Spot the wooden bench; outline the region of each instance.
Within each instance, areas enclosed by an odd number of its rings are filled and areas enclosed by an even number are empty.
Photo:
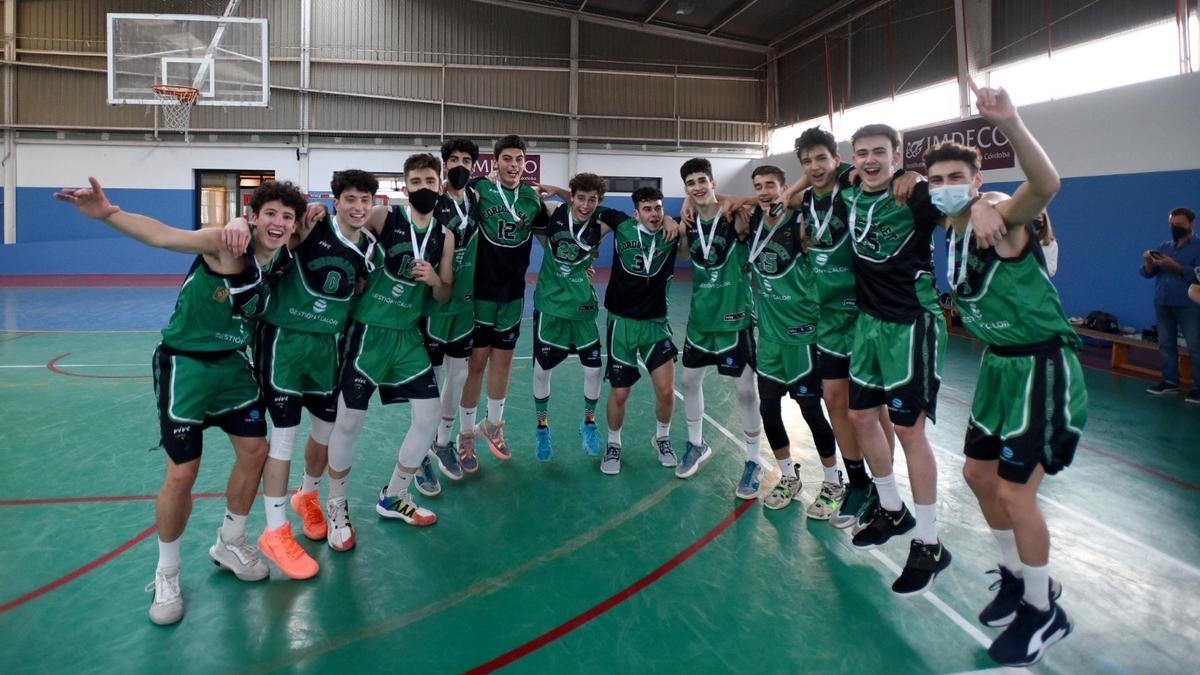
[[[1111,354],[1111,368],[1115,371],[1149,377],[1156,380],[1161,379],[1161,371],[1156,368],[1149,368],[1129,363],[1130,349],[1142,349],[1157,352],[1159,347],[1157,342],[1143,340],[1138,337],[1119,334],[1106,333],[1074,325],[1074,330],[1082,337],[1110,343],[1112,347]],[[1190,361],[1187,349],[1179,348],[1179,368],[1181,384],[1187,386],[1192,384]]]

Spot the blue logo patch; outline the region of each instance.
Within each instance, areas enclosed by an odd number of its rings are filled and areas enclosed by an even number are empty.
[[[800,394],[807,394],[809,389],[805,386],[800,386],[798,390]]]
[[[731,357],[726,357],[725,362],[726,365],[731,365],[734,363],[734,359],[730,356]]]
[[[260,413],[256,410],[251,410],[249,413],[249,420],[256,421],[260,419]]]
[[[1014,457],[1014,452],[1011,447],[1004,446],[1001,451],[1001,457],[1006,460],[1010,460]]]
[[[899,398],[893,398],[891,402],[891,408],[899,409],[903,407],[903,401]]]

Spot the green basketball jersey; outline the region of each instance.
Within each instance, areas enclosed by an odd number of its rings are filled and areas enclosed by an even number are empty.
[[[857,311],[856,298],[856,283],[854,271],[854,252],[847,224],[847,205],[838,197],[838,193],[849,185],[840,180],[831,193],[818,196],[812,188],[805,191],[801,208],[808,221],[808,236],[813,240],[808,248],[809,256],[815,275],[821,312],[842,311]],[[850,165],[843,165],[840,169],[842,179],[846,176]]]
[[[598,311],[598,298],[588,274],[593,258],[593,252],[600,243],[602,228],[598,218],[606,209],[600,205],[586,221],[575,222],[569,202],[557,208],[549,220],[545,230],[545,248],[534,294],[534,308],[544,314],[571,320],[596,318]]]
[[[344,237],[333,218],[328,217],[316,225],[300,246],[294,250],[295,262],[273,290],[263,320],[273,325],[302,332],[331,334],[340,332],[349,314],[358,278],[366,274],[366,252],[372,243],[370,234],[364,232],[357,246]]]
[[[417,327],[425,303],[437,303],[431,297],[431,290],[428,284],[415,280],[412,276],[412,268],[417,257],[416,248],[424,249],[421,258],[431,262],[440,260],[444,241],[442,226],[435,219],[424,229],[417,229],[406,216],[405,207],[392,206],[380,232],[374,251],[366,288],[354,307],[351,316],[356,321],[367,325],[398,330]]]
[[[751,230],[749,254],[756,284],[757,306],[757,320],[760,337],[779,343],[810,344],[817,339],[816,325],[819,313],[817,284],[813,267],[803,249],[800,212],[788,210],[773,227],[768,227],[764,221],[762,207],[756,207],[751,219]]]
[[[230,278],[213,272],[204,261],[203,256],[197,256],[179,292],[173,312],[167,325],[162,332],[162,341],[165,346],[178,351],[201,352],[215,352],[241,349],[248,344],[251,333],[252,322],[235,309],[232,298]]]
[[[748,273],[748,251],[745,243],[738,240],[734,222],[719,215],[705,223],[698,214],[687,230],[690,257],[692,264],[692,292],[688,324],[691,329],[706,332],[721,332],[741,330],[750,326],[753,306]]]
[[[927,182],[918,184],[905,204],[897,206],[890,188],[880,193],[868,193],[856,185],[840,191],[840,195],[847,208],[847,223],[856,259],[856,284],[857,304],[860,309],[881,320],[899,323],[912,323],[922,311],[941,312],[933,277],[932,252],[932,235],[942,215],[930,202]]]
[[[1058,338],[1065,344],[1078,348],[1080,340],[1066,318],[1056,289],[1048,277],[1036,233],[1029,230],[1028,242],[1016,258],[1001,258],[993,247],[982,251],[977,250],[972,234],[950,232],[947,237],[953,250],[948,260],[953,262],[949,273],[956,292],[955,299],[964,327],[975,337],[988,344],[1004,347],[1034,345]],[[964,261],[962,246],[965,240],[969,247]]]
[[[471,190],[465,190],[463,202],[455,203],[448,193],[441,196],[434,212],[435,220],[455,235],[455,246],[452,266],[453,278],[451,295],[447,303],[425,302],[424,316],[450,316],[473,311],[475,265],[477,253],[478,214]],[[440,260],[432,261],[436,270],[440,268]]]
[[[620,212],[608,211],[609,215],[619,214],[625,218],[612,226],[614,253],[610,280],[605,294],[604,305],[610,314],[629,319],[646,320],[666,319],[668,310],[668,298],[677,250],[677,241],[665,242],[663,228],[651,233],[633,219]]]
[[[522,183],[515,191],[502,187],[499,183],[480,180],[472,183],[479,196],[479,216],[480,240],[478,246],[474,293],[476,298],[497,302],[506,302],[524,297],[525,275],[528,268],[533,231],[545,225],[545,209],[535,190]]]

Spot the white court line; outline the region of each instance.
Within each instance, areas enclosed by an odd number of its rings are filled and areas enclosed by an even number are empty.
[[[977,670],[971,671],[964,671],[952,675],[1004,675],[1026,673],[1031,673],[1028,669],[1023,668],[1001,667]]]

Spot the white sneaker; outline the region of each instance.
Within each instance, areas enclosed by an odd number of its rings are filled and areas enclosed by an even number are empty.
[[[178,622],[182,619],[184,612],[184,605],[179,585],[179,567],[156,570],[155,580],[145,588],[147,592],[153,591],[154,595],[149,611],[149,617],[152,622],[158,625],[170,625]]]
[[[352,549],[356,545],[355,531],[349,516],[347,502],[345,498],[327,500],[326,511],[328,526],[327,543],[335,551],[343,552]]]
[[[838,510],[845,496],[846,490],[842,483],[823,482],[818,495],[814,501],[806,510],[808,517],[817,520],[830,520]]]
[[[248,581],[258,581],[269,577],[269,566],[259,558],[257,551],[247,543],[244,534],[234,541],[228,543],[223,539],[221,529],[218,528],[216,543],[209,549],[209,557],[217,566],[233,573],[239,580]]]

